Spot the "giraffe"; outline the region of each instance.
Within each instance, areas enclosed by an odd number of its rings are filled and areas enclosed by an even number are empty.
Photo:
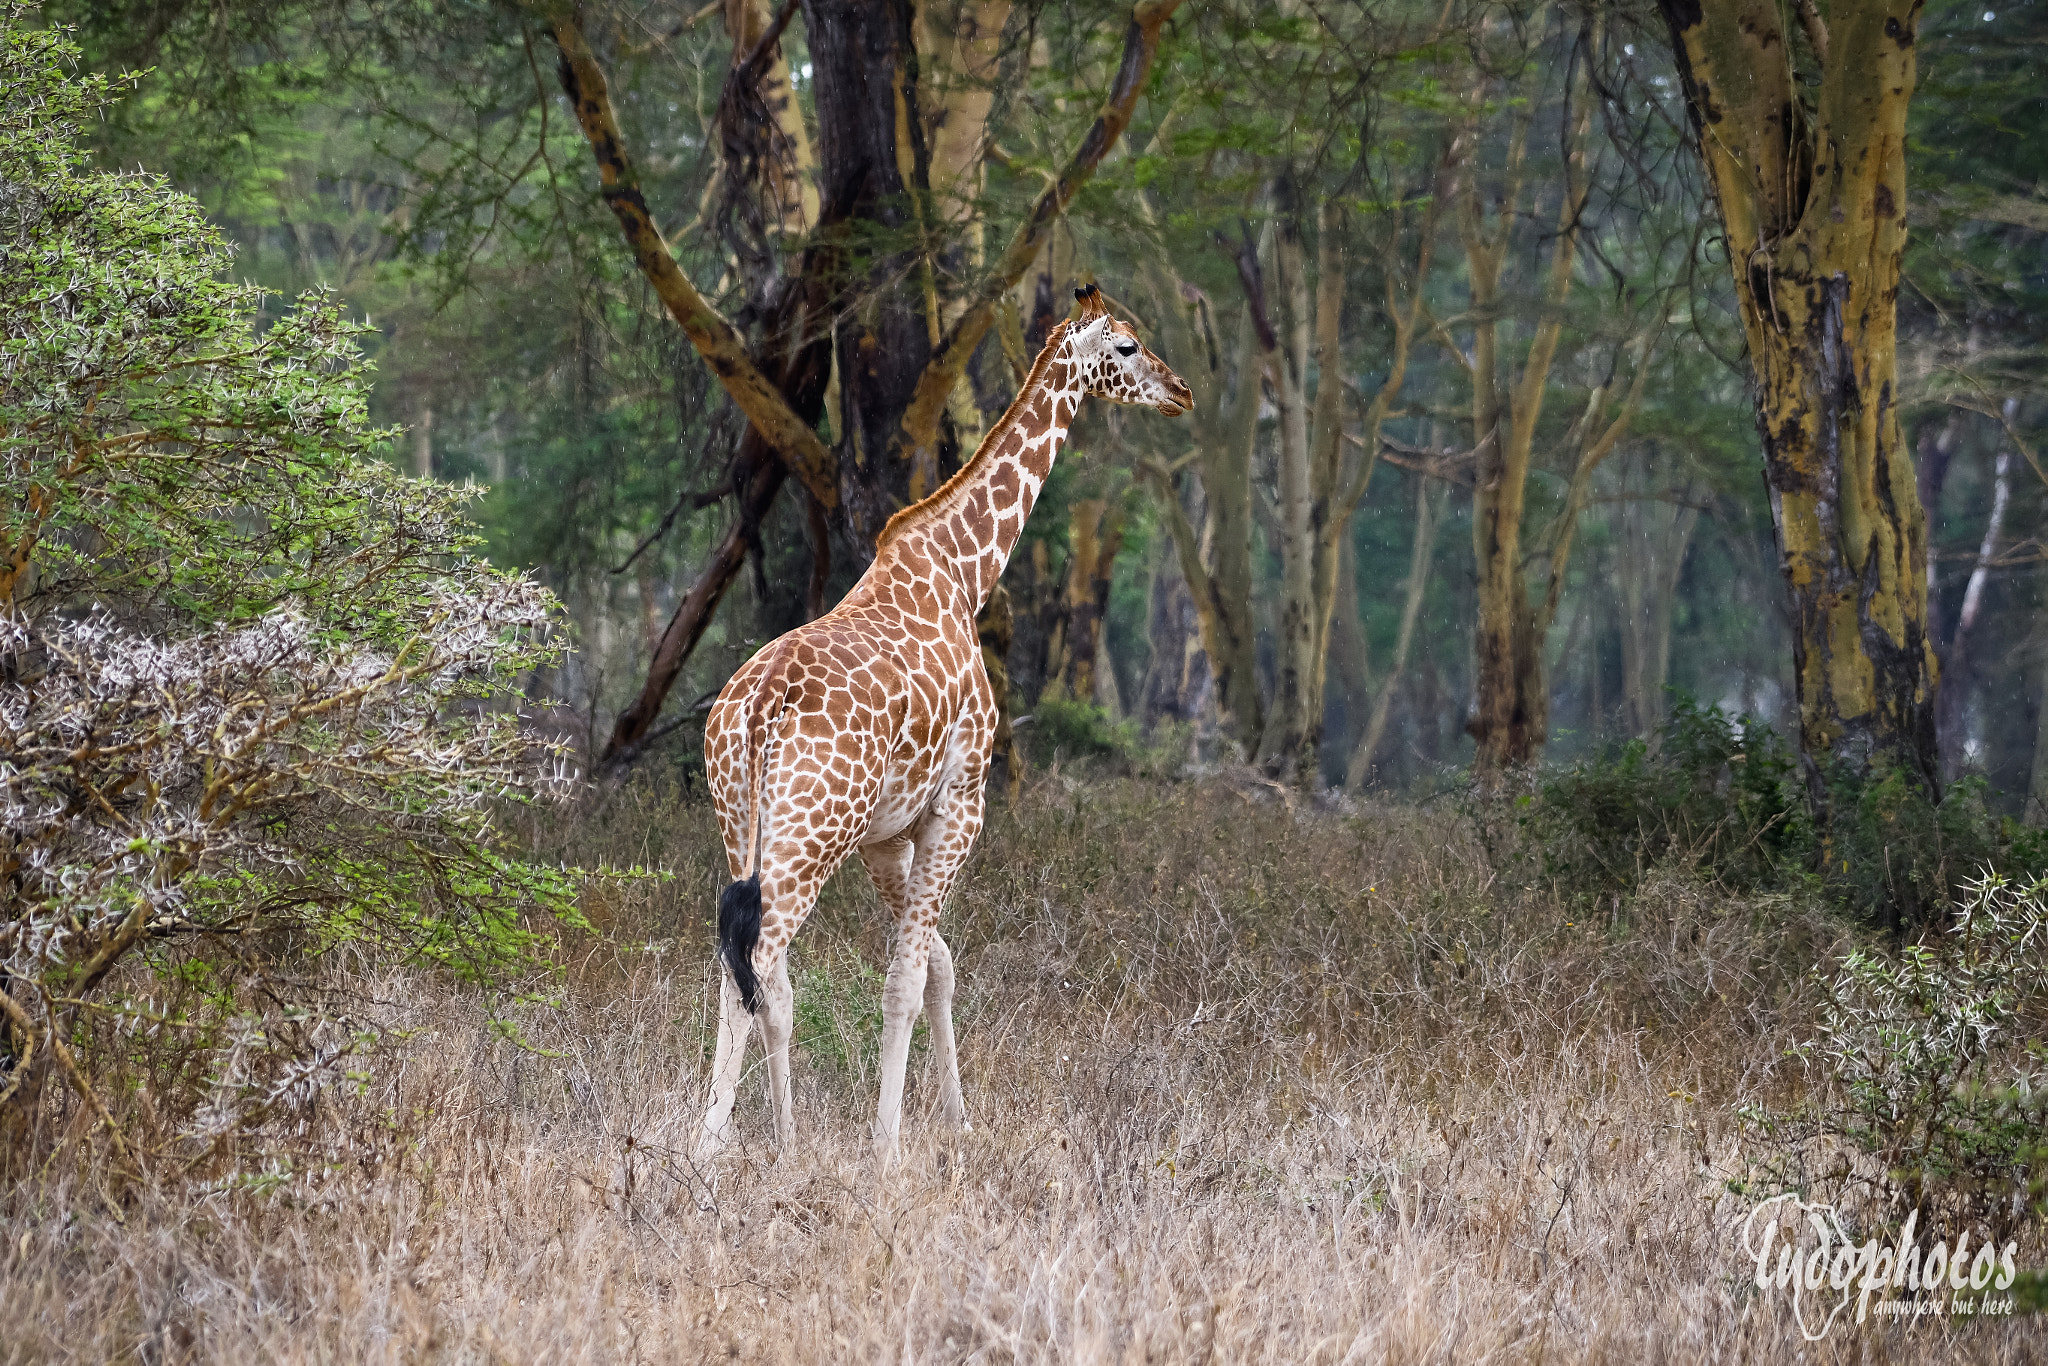
[[[706,719],[707,776],[733,880],[719,898],[720,1011],[710,1097],[695,1155],[705,1165],[725,1146],[753,1016],[761,1023],[781,1147],[795,1138],[788,1056],[794,1008],[786,952],[826,880],[850,854],[859,854],[893,923],[894,942],[884,986],[880,1094],[873,1138],[885,1162],[896,1157],[909,1042],[920,1006],[928,1012],[944,1122],[967,1128],[951,1014],[954,962],[937,926],[942,904],[982,825],[984,780],[998,720],[974,622],[998,581],[1084,396],[1151,406],[1172,417],[1193,406],[1189,388],[1109,311],[1097,286],[1077,288],[1074,315],[1055,326],[1013,403],[961,470],[930,496],[891,517],[863,578],[832,611],[768,644],[730,679]]]

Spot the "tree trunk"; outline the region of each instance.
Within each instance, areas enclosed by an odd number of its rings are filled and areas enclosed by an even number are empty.
[[[1910,454],[1901,440],[1896,411],[1896,304],[1906,232],[1905,119],[1914,81],[1920,0],[1842,0],[1812,32],[1822,79],[1809,114],[1780,10],[1748,0],[1661,0],[1703,160],[1726,228],[1730,266],[1756,381],[1755,403],[1782,563],[1790,591],[1802,747],[1817,791],[1828,768],[1861,775],[1875,768],[1897,768],[1930,793],[1939,791],[1933,701],[1938,671],[1927,630],[1926,527]]]
[[[1180,477],[1153,460],[1138,466],[1151,485],[1195,606],[1203,647],[1210,663],[1219,720],[1248,756],[1255,752],[1265,723],[1257,673],[1253,596],[1251,459],[1261,394],[1260,378],[1264,357],[1249,304],[1237,328],[1236,383],[1233,390],[1215,337],[1208,299],[1174,278],[1155,257],[1145,265],[1169,354],[1191,359],[1178,369],[1197,399],[1189,418],[1195,444],[1192,470]],[[1204,508],[1204,523],[1199,527],[1189,515],[1185,503]]]
[[[1269,368],[1279,407],[1277,539],[1281,563],[1279,609],[1274,627],[1274,691],[1255,761],[1271,776],[1288,780],[1303,778],[1315,786],[1315,752],[1320,736],[1320,661],[1317,650],[1314,533],[1310,522],[1314,493],[1311,481],[1309,368],[1312,334],[1320,334],[1323,319],[1334,334],[1337,308],[1324,308],[1321,320],[1311,306],[1311,292],[1291,180],[1283,176],[1276,206],[1278,222],[1274,252],[1278,280],[1280,344]],[[1331,393],[1337,384],[1335,347],[1324,357],[1323,390]],[[1335,283],[1341,306],[1341,278]]]
[[[1983,595],[2002,535],[2011,493],[2012,452],[2009,443],[2002,442],[1994,461],[1993,502],[1977,554],[1941,664],[1942,680],[1937,699],[1937,734],[1942,776],[1946,779],[1959,775],[1965,758],[1968,702],[1975,671],[1971,650],[1973,628],[1981,612]],[[2004,404],[2005,420],[2009,426],[2016,416],[2018,400],[2008,398]]]
[[[1141,724],[1148,735],[1165,719],[1190,725],[1203,716],[1211,699],[1210,675],[1193,597],[1179,568],[1177,555],[1169,538],[1162,538],[1153,547],[1156,561],[1149,594],[1147,632],[1150,656],[1139,704]]]
[[[425,480],[433,478],[433,450],[432,435],[434,412],[431,405],[422,405],[417,414],[412,433],[413,439],[412,465],[414,478]]]
[[[1557,215],[1544,301],[1519,380],[1503,384],[1500,279],[1518,213],[1532,109],[1516,117],[1491,227],[1486,222],[1485,199],[1477,172],[1467,171],[1459,204],[1461,237],[1466,251],[1475,324],[1471,380],[1474,441],[1479,454],[1473,523],[1477,592],[1474,711],[1467,728],[1476,738],[1475,772],[1483,786],[1496,783],[1506,771],[1533,763],[1547,737],[1547,688],[1541,651],[1547,624],[1530,600],[1523,563],[1522,524],[1535,435],[1562,326],[1561,309],[1570,290],[1586,196],[1583,147],[1590,113],[1568,88],[1564,121],[1572,134],[1565,151],[1566,183]],[[1484,82],[1473,97],[1484,98]]]
[[[1641,498],[1622,503],[1616,545],[1621,595],[1624,697],[1628,733],[1639,738],[1654,734],[1664,720],[1674,601],[1699,511],[1696,507]]]
[[[1352,538],[1346,536],[1338,545],[1336,582],[1325,659],[1325,746],[1347,757],[1362,737],[1370,707],[1370,650],[1361,619],[1356,556]],[[1333,712],[1339,719],[1333,732],[1329,721]],[[1341,711],[1331,703],[1341,701]]]
[[[1065,615],[1059,636],[1062,654],[1041,695],[1042,699],[1065,699],[1093,703],[1098,699],[1097,670],[1109,666],[1103,655],[1103,626],[1116,558],[1121,548],[1124,517],[1120,507],[1101,498],[1084,498],[1070,503],[1070,553],[1066,578]]]
[[[1415,528],[1401,620],[1395,650],[1365,730],[1348,762],[1344,786],[1350,791],[1360,791],[1369,775],[1384,734],[1395,692],[1403,676],[1427,586],[1440,513],[1431,506],[1431,478],[1418,475]]]

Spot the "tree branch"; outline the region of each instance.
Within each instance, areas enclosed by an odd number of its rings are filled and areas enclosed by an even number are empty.
[[[1131,122],[1137,101],[1148,82],[1163,27],[1183,0],[1141,0],[1132,11],[1121,62],[1105,106],[1058,177],[1045,187],[1003,254],[975,288],[958,320],[943,334],[919,380],[898,434],[897,453],[900,458],[933,444],[947,400],[993,320],[997,301],[1023,278],[1055,223]]]
[[[559,76],[598,163],[604,200],[612,208],[642,273],[731,397],[779,458],[821,504],[830,509],[838,505],[837,458],[793,411],[779,389],[764,376],[749,355],[743,337],[698,292],[680,268],[651,217],[618,125],[605,78],[573,9],[553,13],[548,24],[560,54]]]

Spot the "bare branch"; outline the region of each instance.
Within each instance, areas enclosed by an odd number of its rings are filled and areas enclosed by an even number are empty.
[[[740,409],[814,498],[829,509],[838,506],[837,460],[809,425],[796,415],[782,394],[755,365],[740,334],[699,292],[681,269],[651,217],[616,119],[605,76],[586,40],[575,10],[563,10],[553,15],[549,26],[560,53],[559,76],[598,163],[603,197],[613,211],[640,270]]]
[[[917,384],[897,438],[900,455],[927,448],[936,439],[947,399],[993,320],[997,301],[1024,277],[1059,217],[1127,128],[1150,75],[1163,28],[1183,0],[1141,0],[1131,12],[1122,59],[1104,107],[1059,176],[1045,187],[1002,255],[971,293],[960,317],[941,338]]]

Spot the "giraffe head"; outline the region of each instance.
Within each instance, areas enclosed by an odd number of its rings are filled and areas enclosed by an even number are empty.
[[[1076,289],[1077,311],[1067,324],[1068,355],[1078,367],[1089,394],[1116,403],[1153,406],[1166,416],[1176,416],[1193,406],[1193,396],[1187,385],[1140,341],[1131,327],[1111,316],[1098,286],[1091,284]]]

